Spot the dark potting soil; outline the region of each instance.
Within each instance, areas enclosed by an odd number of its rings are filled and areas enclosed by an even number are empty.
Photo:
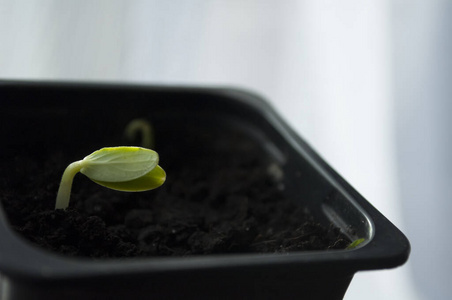
[[[67,255],[98,258],[111,258],[145,256],[180,256],[227,253],[285,253],[294,251],[344,249],[351,243],[333,224],[326,227],[315,221],[305,208],[284,196],[284,172],[278,163],[270,159],[258,145],[239,133],[233,132],[226,135],[212,132],[193,138],[188,133],[177,138],[185,145],[182,149],[164,141],[157,150],[160,155],[160,165],[167,171],[167,180],[163,186],[153,191],[137,193],[125,193],[106,189],[97,185],[81,174],[76,175],[73,186],[70,207],[66,210],[54,210],[55,199],[61,175],[68,164],[72,162],[60,151],[39,159],[24,152],[2,161],[2,170],[0,186],[0,195],[2,203],[12,227],[27,239],[43,248]],[[91,153],[78,153],[79,160]],[[212,146],[205,146],[213,139]],[[196,146],[198,151],[189,151]],[[171,131],[164,135],[171,137]],[[182,142],[182,136],[188,137]]]

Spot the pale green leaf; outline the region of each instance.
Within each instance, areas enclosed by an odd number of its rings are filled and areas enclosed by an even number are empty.
[[[134,180],[147,174],[157,166],[159,158],[158,154],[155,151],[139,147],[110,147],[106,148],[103,148],[84,158],[82,162],[82,169],[79,171],[94,181],[107,182],[122,182]]]
[[[166,178],[166,174],[164,170],[158,165],[154,169],[143,176],[130,181],[118,182],[108,182],[93,180],[95,182],[105,187],[116,190],[130,192],[135,192],[151,190],[159,187],[165,182]]]

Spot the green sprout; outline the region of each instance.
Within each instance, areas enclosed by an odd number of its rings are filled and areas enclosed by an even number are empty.
[[[125,136],[129,141],[133,141],[137,134],[137,133],[141,134],[141,143],[142,147],[149,148],[154,148],[154,131],[152,126],[147,120],[143,119],[134,119],[125,127]]]
[[[361,239],[357,239],[352,242],[346,249],[348,250],[353,249],[355,248],[363,242],[366,240],[363,238],[359,238]]]
[[[139,147],[123,147],[109,147],[98,150],[87,156],[82,160],[71,163],[66,169],[63,174],[57,196],[55,209],[66,209],[69,204],[73,178],[79,171],[98,184],[108,188],[120,191],[134,192],[151,190],[157,188],[163,184],[166,178],[166,172],[158,165],[159,157],[156,151]]]

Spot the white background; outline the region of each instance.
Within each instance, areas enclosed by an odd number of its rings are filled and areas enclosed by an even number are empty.
[[[344,299],[398,299],[449,299],[452,295],[449,279],[452,267],[445,245],[451,235],[446,229],[452,223],[448,218],[452,208],[447,195],[452,175],[448,168],[451,163],[447,150],[452,143],[448,132],[451,89],[451,22],[446,20],[452,11],[451,1],[379,1],[365,0],[319,1],[260,1],[256,0],[226,1],[85,1],[10,1],[0,0],[0,79],[39,79],[113,81],[134,83],[237,86],[253,90],[264,96],[300,135],[304,138],[350,183],[409,237],[413,248],[409,263],[399,269],[357,273]],[[435,228],[434,235],[424,227]]]

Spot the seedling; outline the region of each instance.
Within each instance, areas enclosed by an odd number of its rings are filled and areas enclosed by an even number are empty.
[[[133,141],[137,134],[141,134],[141,146],[147,148],[154,148],[154,131],[152,126],[147,120],[143,119],[134,119],[125,127],[125,136],[129,141]]]
[[[355,248],[363,242],[366,240],[362,238],[359,239],[357,239],[352,242],[346,249],[348,250],[353,249]]]
[[[67,209],[69,202],[73,179],[76,174],[80,172],[98,184],[111,189],[122,191],[134,192],[152,190],[162,185],[166,178],[166,172],[158,165],[159,157],[156,151],[139,147],[124,147],[109,147],[98,150],[87,156],[82,160],[71,163],[64,171],[58,192],[56,202],[55,209]]]

